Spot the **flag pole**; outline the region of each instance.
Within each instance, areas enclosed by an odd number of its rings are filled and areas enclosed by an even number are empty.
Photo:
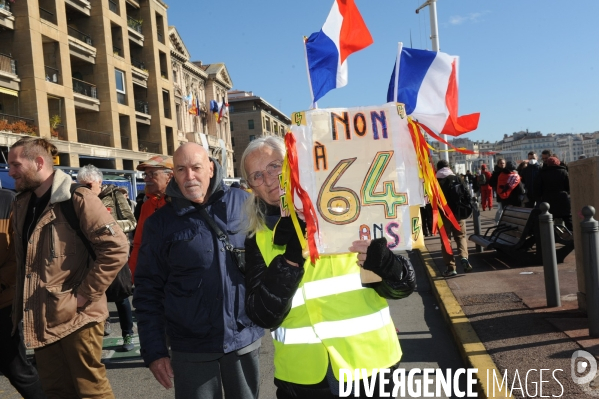
[[[314,95],[311,80],[308,59],[306,41],[309,39],[305,36],[304,35],[303,40],[304,48],[307,74],[311,98],[312,99],[310,109],[318,109],[318,107],[315,101],[314,100]]]
[[[429,13],[431,30],[431,34],[432,50],[438,52],[440,49],[439,45],[438,26],[437,16],[436,1],[438,0],[428,0],[420,6],[416,11],[417,15],[421,9],[429,5]],[[445,160],[449,162],[448,148],[447,144],[443,144],[444,149],[443,154]],[[447,141],[447,134],[442,134],[443,140]]]
[[[396,60],[395,70],[394,83],[394,102],[397,103],[398,84],[399,78],[399,74],[400,60],[403,46],[403,42],[398,42],[398,52]]]

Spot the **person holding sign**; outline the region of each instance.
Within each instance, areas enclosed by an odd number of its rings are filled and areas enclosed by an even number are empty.
[[[245,151],[241,160],[243,177],[247,180],[254,194],[245,204],[249,222],[246,242],[246,311],[250,319],[259,326],[273,330],[275,353],[274,357],[277,398],[331,398],[339,395],[340,369],[378,369],[395,367],[401,358],[401,351],[386,299],[401,299],[411,294],[415,286],[415,276],[410,260],[389,251],[385,237],[374,240],[355,241],[345,254],[323,255],[313,264],[307,259],[290,217],[281,217],[279,177],[285,156],[285,147],[282,138],[271,136],[252,141]],[[372,271],[379,281],[372,283],[362,283],[361,270]]]

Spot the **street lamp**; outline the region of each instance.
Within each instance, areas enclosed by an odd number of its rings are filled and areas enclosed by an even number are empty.
[[[432,51],[439,51],[439,47],[438,26],[437,19],[436,0],[428,0],[418,8],[414,11],[418,14],[420,10],[428,6],[429,8],[430,23],[431,29],[431,34],[430,38],[432,43]],[[448,145],[443,143],[444,153],[444,159],[449,162],[448,149]],[[443,133],[442,137],[447,143],[447,135]]]

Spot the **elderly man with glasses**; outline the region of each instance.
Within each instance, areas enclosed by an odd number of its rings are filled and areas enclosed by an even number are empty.
[[[135,271],[137,264],[139,250],[142,242],[142,234],[145,221],[151,215],[166,204],[165,195],[167,186],[173,176],[173,162],[172,157],[161,155],[157,155],[138,165],[137,170],[142,171],[145,184],[145,192],[146,198],[141,206],[141,210],[134,236],[132,251],[129,260],[129,266],[134,277]]]

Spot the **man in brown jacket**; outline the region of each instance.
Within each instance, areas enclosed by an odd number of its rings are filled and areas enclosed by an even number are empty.
[[[42,399],[46,397],[44,393],[36,370],[27,358],[22,336],[22,331],[19,327],[16,334],[12,334],[11,307],[15,292],[16,270],[16,262],[13,243],[11,239],[10,211],[15,194],[8,190],[0,189],[0,372],[6,376],[11,383],[25,399]]]
[[[22,318],[25,347],[34,349],[39,373],[44,390],[49,398],[114,398],[101,358],[103,330],[103,324],[108,315],[105,291],[127,260],[128,244],[126,237],[98,197],[85,187],[78,188],[71,196],[72,178],[60,170],[54,170],[52,159],[57,153],[56,147],[43,138],[24,138],[12,145],[8,155],[9,175],[15,179],[15,187],[19,193],[14,204],[12,218],[17,266],[16,299],[13,305],[13,325],[17,326]],[[79,222],[80,232],[91,245],[95,256],[95,262],[77,232],[72,229],[64,213],[62,202],[71,201]]]

